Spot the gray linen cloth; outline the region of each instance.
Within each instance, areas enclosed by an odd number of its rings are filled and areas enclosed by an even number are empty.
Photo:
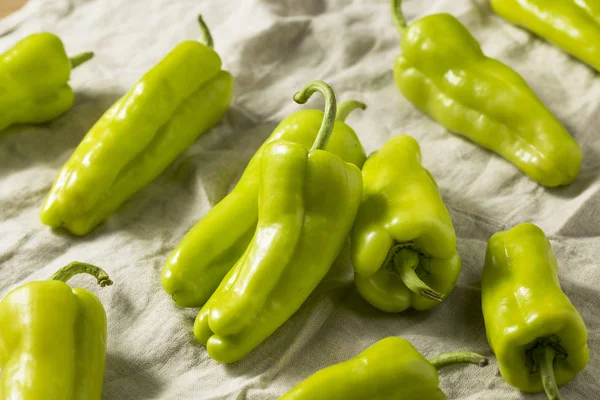
[[[388,0],[30,0],[24,9],[0,21],[0,52],[32,33],[49,30],[62,38],[70,55],[92,49],[97,57],[73,72],[71,82],[77,97],[73,110],[49,124],[13,128],[0,139],[0,295],[29,280],[44,279],[73,259],[94,263],[108,270],[115,284],[100,290],[89,277],[76,277],[70,282],[96,292],[107,310],[109,334],[104,394],[105,400],[178,399],[275,399],[318,369],[348,359],[385,336],[402,335],[427,357],[450,351],[471,350],[492,356],[486,340],[480,304],[480,277],[487,239],[496,232],[526,221],[538,224],[550,238],[559,262],[562,286],[587,323],[591,360],[589,366],[561,391],[565,399],[599,399],[600,297],[600,213],[600,135],[599,131],[600,81],[594,71],[551,45],[499,19],[484,0],[406,0],[404,9],[409,21],[435,12],[450,12],[468,27],[487,55],[500,59],[519,72],[583,147],[582,173],[571,186],[551,190],[536,184],[503,159],[452,134],[413,107],[396,89],[390,68],[399,52],[399,37],[391,21]],[[280,120],[302,107],[294,103],[291,96],[307,82],[320,78],[333,86],[339,101],[355,99],[368,103],[366,112],[356,111],[348,118],[369,153],[393,135],[407,132],[422,145],[423,163],[435,176],[456,228],[463,269],[455,291],[442,305],[430,311],[388,314],[375,310],[360,297],[354,287],[347,246],[329,274],[305,304],[283,327],[243,360],[233,365],[219,365],[193,339],[191,329],[196,310],[179,310],[161,288],[159,276],[165,259],[187,231],[234,186],[249,159]],[[50,230],[39,222],[38,212],[57,172],[98,117],[180,41],[200,38],[195,15],[202,13],[211,29],[224,66],[235,76],[235,94],[231,109],[219,125],[201,137],[161,175],[88,236],[80,238]],[[544,399],[545,395],[524,395],[503,382],[493,357],[489,368],[453,367],[441,372],[441,387],[450,399]],[[306,107],[322,108],[322,100],[315,96]]]

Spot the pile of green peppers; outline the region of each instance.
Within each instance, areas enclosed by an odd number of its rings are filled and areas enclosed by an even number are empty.
[[[324,110],[301,110],[284,119],[253,156],[236,186],[189,231],[165,262],[161,277],[162,287],[179,307],[199,308],[192,333],[216,362],[233,363],[243,358],[282,326],[302,305],[320,283],[350,237],[355,286],[362,297],[375,308],[388,313],[435,308],[450,296],[462,269],[455,230],[436,181],[422,163],[421,147],[411,135],[396,135],[367,157],[357,134],[344,120],[353,110],[367,107],[354,99],[338,105],[333,88],[321,81],[312,81],[294,95],[294,100],[302,105],[317,91],[325,98]],[[208,28],[199,17],[203,40],[181,42],[105,113],[88,132],[59,173],[40,212],[43,224],[84,236],[113,214],[124,202],[151,182],[202,134],[217,124],[226,113],[233,96],[233,76],[223,69]],[[582,154],[579,145],[539,99],[521,76],[507,65],[484,55],[477,41],[456,18],[448,14],[433,14],[408,24],[402,15],[401,0],[391,0],[392,18],[402,38],[401,53],[392,69],[397,88],[408,100],[446,128],[503,157],[540,184],[551,187],[571,184],[579,173]],[[561,399],[558,389],[586,367],[589,357],[585,322],[560,287],[557,260],[542,229],[526,222],[489,238],[481,280],[482,310],[487,338],[504,381],[523,392],[546,392],[549,399]],[[46,281],[29,282],[7,293],[0,303],[0,399],[101,399],[105,363],[107,314],[97,297],[87,290],[69,287],[65,282],[78,273],[94,275],[101,287],[113,284],[105,271],[88,263],[72,262]],[[453,352],[426,359],[407,341],[393,335],[377,342],[352,359],[317,372],[286,393],[281,399],[446,399],[439,386],[438,370],[461,362],[487,366],[487,357],[473,352]],[[68,82],[71,70],[93,57],[87,52],[69,59],[59,38],[47,32],[27,37],[0,57],[0,131],[12,125],[46,123],[65,114],[76,101]],[[532,31],[600,71],[600,3],[589,0],[491,0],[492,8],[505,19]]]

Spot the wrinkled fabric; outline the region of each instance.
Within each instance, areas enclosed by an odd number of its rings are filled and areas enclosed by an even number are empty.
[[[92,50],[96,57],[73,71],[71,82],[77,97],[72,111],[45,125],[12,127],[0,136],[0,295],[27,281],[46,278],[72,260],[94,263],[108,271],[115,285],[101,290],[90,277],[77,276],[70,282],[96,292],[108,311],[108,342],[104,399],[274,399],[317,370],[349,358],[386,336],[397,335],[407,339],[427,357],[450,351],[473,350],[492,357],[486,338],[480,304],[480,278],[487,240],[492,234],[528,220],[540,226],[549,237],[559,261],[562,286],[587,323],[591,360],[587,368],[560,391],[565,399],[594,399],[600,392],[600,314],[600,245],[600,136],[598,126],[600,103],[600,80],[590,68],[542,40],[499,19],[484,0],[406,0],[404,8],[408,21],[436,12],[451,12],[472,31],[487,55],[500,59],[519,72],[583,147],[583,165],[578,179],[566,188],[548,189],[536,184],[503,159],[449,133],[402,98],[393,81],[392,65],[399,52],[399,37],[391,21],[388,0],[221,0],[31,0],[22,10],[0,21],[0,52],[32,33],[46,30],[61,36],[69,54]],[[191,334],[195,310],[179,310],[160,286],[160,271],[169,253],[192,226],[232,189],[249,159],[281,118],[303,107],[294,103],[291,96],[309,81],[322,78],[334,87],[339,101],[355,99],[368,103],[367,111],[355,111],[348,119],[369,152],[379,148],[391,135],[405,133],[414,136],[422,146],[423,162],[436,178],[455,225],[463,268],[456,289],[442,305],[430,311],[385,315],[364,302],[353,287],[348,245],[316,292],[288,322],[241,362],[227,366],[213,362]],[[231,109],[219,125],[202,136],[161,175],[88,236],[80,238],[51,230],[40,223],[37,215],[55,177],[80,140],[102,113],[180,41],[200,38],[195,15],[202,13],[211,29],[225,68],[235,76],[235,94]],[[493,356],[489,367],[459,366],[441,371],[441,387],[450,399],[517,399],[526,397],[503,382]],[[306,107],[321,108],[324,102],[315,95]],[[543,393],[526,398],[544,400]]]

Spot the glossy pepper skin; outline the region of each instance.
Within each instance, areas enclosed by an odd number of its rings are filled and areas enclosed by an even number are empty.
[[[557,385],[565,384],[586,366],[589,357],[586,328],[580,315],[561,289],[557,273],[558,264],[549,242],[541,229],[531,223],[524,223],[504,232],[497,233],[491,237],[488,243],[482,278],[482,306],[488,341],[497,358],[502,376],[511,385],[525,392],[540,392],[544,389],[539,371],[543,369],[536,360],[536,352],[547,350],[553,352],[550,361]]]
[[[86,273],[95,276],[102,287],[113,284],[103,270],[88,264],[73,262],[57,272],[50,280],[30,282],[11,291],[0,302],[0,400],[100,400],[104,373],[107,332],[105,310],[95,295],[85,289],[69,287],[65,282],[75,274]]]
[[[180,307],[202,307],[228,272],[243,254],[253,237],[258,222],[258,204],[261,160],[265,149],[270,143],[281,140],[301,144],[308,150],[315,140],[324,116],[323,112],[318,110],[304,110],[292,114],[283,120],[252,158],[235,188],[191,229],[170,255],[162,271],[162,285],[165,290]],[[365,108],[364,104],[353,101],[340,103],[335,124],[326,148],[330,152],[360,168],[366,159],[365,152],[355,132],[343,120],[355,108]]]
[[[511,23],[524,27],[569,53],[585,62],[600,72],[600,3],[596,0],[490,0],[493,10]]]
[[[448,397],[439,388],[438,370],[446,366],[462,363],[472,363],[485,366],[488,360],[482,356],[471,352],[450,353],[427,360],[407,341],[398,337],[387,337],[369,347],[353,359],[325,368],[306,379],[280,398],[280,400],[370,400],[444,400]]]
[[[441,302],[453,289],[461,269],[461,261],[456,249],[456,236],[448,211],[441,198],[435,181],[427,169],[422,166],[420,147],[416,140],[406,134],[392,137],[380,150],[370,155],[363,167],[363,198],[351,233],[352,245],[351,254],[355,272],[355,283],[361,295],[376,308],[388,312],[401,312],[411,307],[420,310],[432,308]]]
[[[41,211],[41,222],[51,227],[63,227],[77,235],[85,235],[110,215],[125,201],[153,180],[203,133],[218,123],[228,108],[232,97],[233,82],[230,73],[221,70],[221,58],[212,48],[212,39],[200,18],[205,37],[205,44],[194,41],[187,41],[178,45],[159,63],[154,67],[102,116],[86,135],[59,173]]]
[[[28,36],[0,56],[0,123],[0,131],[14,124],[38,124],[48,122],[67,112],[72,106],[74,102],[74,94],[68,83],[72,69],[93,57],[93,53],[82,53],[70,59],[67,55],[62,41],[52,33],[39,33]]]
[[[458,20],[449,14],[429,15],[406,26],[400,11],[400,0],[392,0],[394,16],[402,36],[402,54],[397,58],[394,68],[394,75],[397,86],[407,99],[450,131],[465,137],[485,148],[497,153],[515,165],[532,179],[546,186],[552,187],[570,184],[579,173],[582,154],[578,144],[536,96],[521,76],[503,63],[485,56],[476,40]]]
[[[258,222],[256,231],[247,249],[200,311],[194,325],[194,334],[198,341],[206,346],[210,356],[217,361],[227,363],[238,361],[268,337],[296,312],[326,274],[341,250],[352,225],[360,201],[362,186],[360,170],[354,165],[323,149],[332,130],[335,116],[335,98],[332,90],[325,83],[317,81],[306,86],[294,99],[303,104],[316,89],[326,96],[326,108],[324,122],[310,151],[302,144],[278,140],[265,146],[261,159],[258,205]]]

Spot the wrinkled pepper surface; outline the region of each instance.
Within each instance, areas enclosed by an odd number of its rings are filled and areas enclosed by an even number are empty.
[[[89,52],[83,53],[70,58],[66,54],[62,41],[52,33],[39,33],[28,36],[0,56],[0,111],[0,131],[14,124],[36,124],[48,122],[67,112],[72,106],[74,102],[74,93],[68,83],[72,69],[93,57],[93,53]]]
[[[221,58],[212,48],[212,40],[206,27],[200,18],[200,24],[204,34],[204,42],[186,41],[175,47],[165,58],[142,77],[127,94],[110,107],[86,135],[59,173],[41,211],[41,221],[51,227],[63,227],[77,235],[85,235],[109,216],[125,201],[156,178],[176,157],[186,149],[202,134],[218,123],[226,111],[232,98],[233,82],[231,75],[221,69]]]
[[[560,399],[556,385],[564,385],[586,366],[589,356],[586,328],[580,315],[561,289],[557,273],[558,265],[549,241],[541,229],[531,223],[524,223],[504,232],[497,233],[491,237],[488,243],[482,278],[482,307],[488,341],[497,358],[501,374],[507,383],[525,392],[539,392],[545,389],[550,399]]]
[[[66,283],[72,276],[82,273],[92,274],[102,287],[112,284],[107,274],[99,268],[85,263],[73,262],[60,270],[48,280],[30,282],[11,291],[0,302],[0,400],[100,400],[104,373],[107,334],[105,310],[97,297],[85,289],[69,287]]]
[[[351,235],[352,247],[351,254],[355,272],[355,283],[361,295],[376,308],[388,312],[400,312],[410,307],[420,310],[429,309],[440,303],[453,289],[461,269],[461,260],[456,250],[456,235],[447,209],[440,196],[437,185],[429,171],[422,166],[420,147],[416,140],[406,135],[400,135],[392,138],[378,151],[369,156],[362,169],[363,181],[363,197]]]
[[[600,2],[596,0],[491,0],[491,4],[494,11],[507,20],[515,24],[526,28],[600,71]]]
[[[230,363],[241,359],[268,337],[296,312],[326,274],[341,250],[352,225],[360,202],[362,187],[361,173],[357,166],[346,162],[336,155],[324,149],[332,132],[335,118],[335,97],[331,88],[321,81],[315,81],[308,85],[293,98],[303,104],[316,90],[324,94],[326,103],[323,122],[313,146],[309,151],[304,144],[280,140],[273,141],[262,149],[258,203],[258,221],[255,233],[247,249],[200,311],[194,325],[194,333],[198,341],[206,346],[210,356],[219,362]]]
[[[255,232],[258,218],[258,204],[261,160],[265,149],[272,142],[280,140],[301,144],[308,150],[315,140],[324,116],[323,112],[318,110],[304,110],[292,114],[283,120],[252,158],[235,188],[190,230],[169,257],[162,271],[162,284],[167,293],[171,295],[176,304],[183,307],[199,307],[203,306],[225,276],[246,250]],[[341,103],[336,113],[337,119],[326,148],[330,152],[361,168],[366,158],[365,152],[356,134],[344,121],[348,114],[356,108],[365,108],[364,104],[354,101]]]
[[[280,398],[280,400],[397,400],[442,400],[447,398],[439,387],[438,370],[446,366],[462,363],[472,363],[481,366],[487,365],[488,360],[479,354],[468,352],[447,353],[427,360],[407,341],[398,337],[387,337],[369,347],[353,359],[325,368],[306,379]]]
[[[397,86],[407,99],[450,131],[468,138],[479,145],[500,155],[515,165],[532,179],[544,185],[552,187],[571,183],[579,173],[582,154],[578,144],[536,96],[521,76],[505,64],[485,56],[476,40],[456,18],[448,14],[433,14],[418,20],[407,26],[400,11],[401,0],[392,0],[393,15],[402,37],[402,54],[397,58],[394,68],[394,75]]]

